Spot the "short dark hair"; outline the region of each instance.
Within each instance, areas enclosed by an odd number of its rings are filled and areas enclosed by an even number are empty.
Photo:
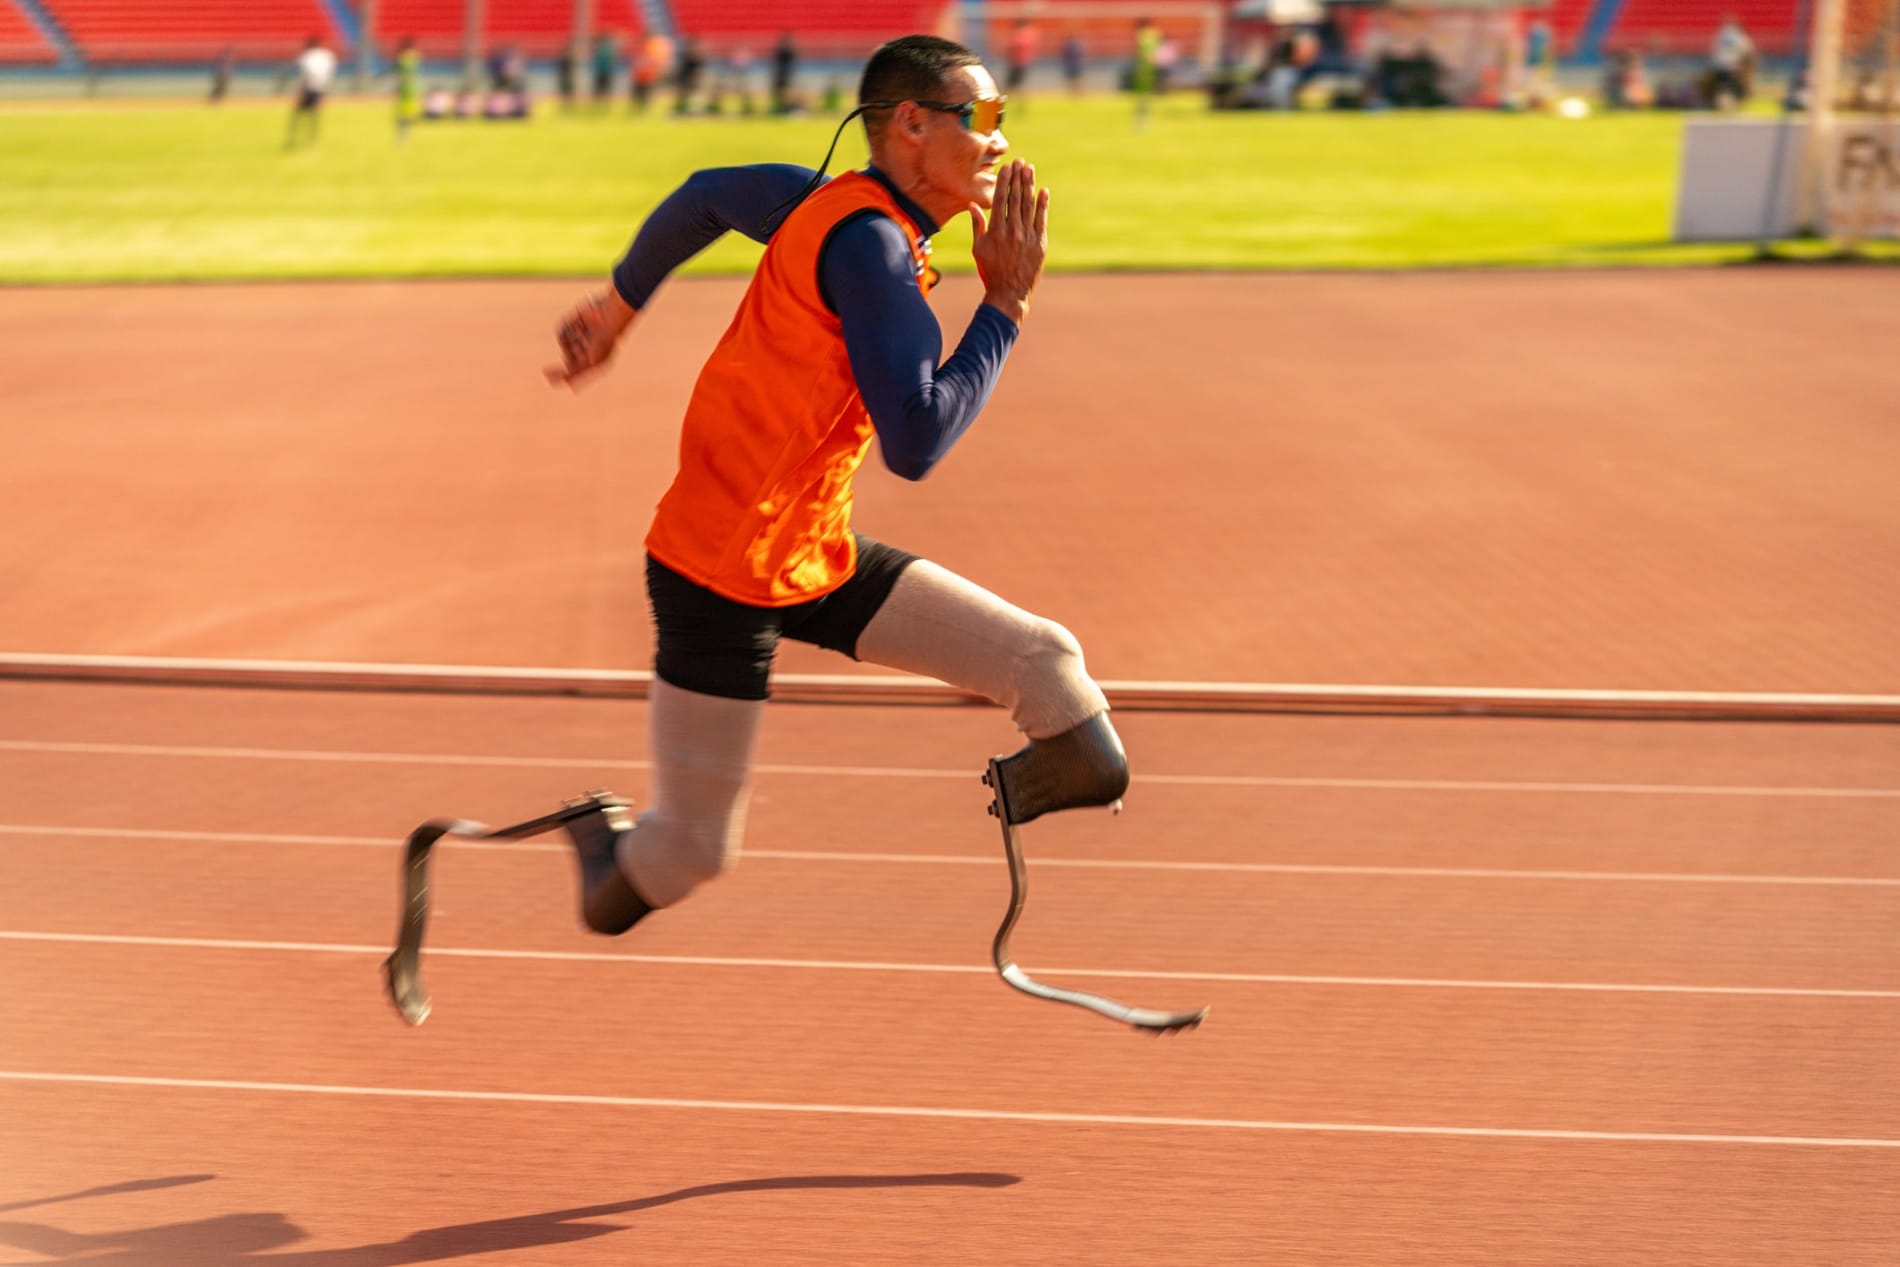
[[[958,68],[982,65],[981,59],[973,50],[948,39],[922,34],[899,37],[875,50],[865,67],[859,84],[858,102],[925,100],[936,98],[948,73]],[[865,112],[866,132],[875,135],[889,115],[884,110]]]

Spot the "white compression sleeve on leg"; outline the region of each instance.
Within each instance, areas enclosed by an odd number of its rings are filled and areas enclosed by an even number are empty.
[[[1064,626],[1017,608],[983,588],[925,559],[906,567],[885,602],[860,636],[856,654],[863,661],[923,674],[982,695],[1008,708],[1018,728],[1031,739],[1048,738],[1069,730],[1108,708],[1104,694],[1088,675],[1079,643]]]
[[[649,723],[652,770],[648,807],[638,816],[634,829],[620,838],[617,855],[620,867],[639,895],[654,908],[668,907],[736,862],[744,830],[754,749],[765,702],[732,699],[684,690],[655,678],[649,696]]]

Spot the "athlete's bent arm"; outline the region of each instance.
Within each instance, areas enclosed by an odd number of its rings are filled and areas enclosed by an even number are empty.
[[[612,285],[583,301],[556,327],[564,364],[545,370],[551,383],[571,385],[608,362],[617,342],[666,277],[729,230],[737,230],[756,241],[765,241],[815,175],[811,169],[789,164],[758,164],[741,167],[706,169],[694,173],[649,215],[613,272]]]
[[[757,242],[765,243],[813,177],[813,169],[790,164],[758,164],[698,170],[654,209],[613,271],[614,288],[635,311],[642,309],[668,275],[730,230],[736,230]]]
[[[885,465],[902,479],[921,480],[972,424],[991,395],[1018,332],[1017,324],[988,302],[978,307],[955,353],[940,365],[943,333],[918,287],[909,246],[901,228],[884,215],[867,215],[843,225],[827,245],[820,263],[821,288],[841,322],[853,374],[876,431]]]

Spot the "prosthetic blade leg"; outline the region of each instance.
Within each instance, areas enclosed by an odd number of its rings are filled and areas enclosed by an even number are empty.
[[[1119,812],[1119,798],[1127,785],[1126,760],[1105,713],[1069,731],[1047,740],[1033,741],[1013,757],[992,759],[982,781],[995,793],[987,811],[1000,821],[1011,882],[1010,904],[993,942],[992,957],[998,973],[1008,985],[1033,997],[1078,1006],[1149,1033],[1169,1033],[1198,1026],[1210,1011],[1176,1012],[1131,1007],[1095,994],[1048,986],[1034,980],[1012,959],[1008,940],[1026,904],[1027,870],[1017,830],[1020,825],[1053,810],[1109,804]]]
[[[630,803],[602,790],[566,802],[560,810],[511,826],[492,830],[482,823],[457,819],[435,819],[421,825],[407,838],[403,868],[403,902],[396,947],[384,963],[386,988],[401,1017],[412,1026],[421,1025],[431,1012],[431,1000],[420,974],[420,953],[430,905],[429,866],[434,845],[445,834],[472,839],[508,840],[534,837],[596,812],[622,811]]]

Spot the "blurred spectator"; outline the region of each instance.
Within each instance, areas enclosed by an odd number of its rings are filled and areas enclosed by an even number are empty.
[[[682,42],[675,74],[675,96],[673,111],[674,115],[684,115],[689,113],[700,86],[700,81],[705,65],[705,56],[695,38],[687,35]]]
[[[1717,32],[1711,49],[1708,85],[1708,103],[1719,110],[1729,110],[1737,107],[1750,96],[1756,53],[1752,41],[1735,15],[1729,14]]]
[[[297,87],[295,100],[285,143],[285,149],[295,148],[302,138],[314,144],[319,132],[319,114],[324,97],[333,81],[337,63],[335,54],[324,46],[320,37],[312,35],[296,61],[295,74]]]
[[[512,48],[499,47],[490,51],[486,64],[491,92],[512,92],[523,86],[521,82],[524,70],[519,53]]]
[[[1290,110],[1298,107],[1300,90],[1316,71],[1320,57],[1320,41],[1317,35],[1302,27],[1287,32],[1275,45],[1265,83],[1267,105],[1272,109]]]
[[[730,89],[737,99],[737,107],[740,114],[748,117],[757,113],[757,103],[753,89],[753,82],[756,59],[750,47],[742,45],[732,50],[727,60],[727,66]]]
[[[576,103],[579,49],[577,39],[572,39],[563,44],[557,58],[556,69],[557,91],[563,110],[571,111]]]
[[[218,104],[228,95],[236,64],[235,50],[227,46],[221,53],[214,64],[209,99],[212,104]]]
[[[421,59],[412,37],[404,36],[392,65],[396,83],[396,118],[397,140],[405,140],[410,126],[421,114],[421,88],[420,83]]]
[[[611,31],[602,31],[595,37],[592,61],[592,98],[596,107],[605,107],[611,98],[617,70],[618,55],[615,36]]]
[[[1063,70],[1068,89],[1071,95],[1079,95],[1082,91],[1085,68],[1085,50],[1080,36],[1072,33],[1064,41],[1061,52]]]
[[[481,113],[487,119],[524,119],[529,117],[529,93],[525,62],[518,49],[504,46],[491,53],[487,66],[490,82],[488,91],[482,102]]]
[[[1549,23],[1541,17],[1530,21],[1526,32],[1525,57],[1527,72],[1526,106],[1532,109],[1542,108],[1557,98],[1555,72],[1555,43],[1552,29]]]
[[[1606,59],[1604,75],[1603,98],[1606,109],[1646,109],[1658,104],[1658,96],[1641,53],[1633,49],[1617,49]]]
[[[1167,93],[1175,82],[1177,69],[1180,64],[1180,49],[1177,41],[1164,35],[1156,47],[1154,55],[1155,81],[1155,91],[1157,95]]]
[[[1389,47],[1379,60],[1375,71],[1376,93],[1388,105],[1398,108],[1434,108],[1449,105],[1449,100],[1442,88],[1443,68],[1429,47],[1421,41],[1408,52],[1399,52]]]
[[[798,60],[798,50],[793,33],[788,30],[782,33],[772,55],[771,86],[771,111],[780,115],[790,113],[794,106],[792,91]]]
[[[643,112],[648,108],[654,90],[671,68],[674,50],[672,40],[663,34],[655,32],[648,35],[634,59],[630,75],[630,92],[632,104],[636,111]]]
[[[1159,68],[1158,59],[1162,38],[1161,30],[1146,16],[1136,21],[1134,40],[1134,59],[1130,79],[1130,88],[1135,97],[1137,126],[1145,126],[1149,120],[1153,97],[1158,89]]]
[[[1028,74],[1037,56],[1039,44],[1039,34],[1033,22],[1027,18],[1019,18],[1009,38],[1007,53],[1008,62],[1004,92],[1012,99],[1012,107],[1021,110],[1021,95],[1025,92]]]

